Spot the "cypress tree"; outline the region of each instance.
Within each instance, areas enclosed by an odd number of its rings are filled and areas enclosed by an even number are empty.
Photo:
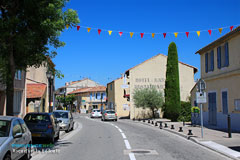
[[[165,88],[164,93],[165,91],[165,101],[164,116],[167,118],[172,119],[170,120],[175,121],[178,119],[180,112],[181,106],[180,97],[179,78],[178,56],[177,52],[177,48],[175,43],[173,42],[171,43],[170,44],[168,49],[167,68],[166,75]]]

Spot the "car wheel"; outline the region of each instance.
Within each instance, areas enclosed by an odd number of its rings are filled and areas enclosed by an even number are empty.
[[[68,133],[70,129],[70,125],[69,125],[67,130],[64,131],[67,133]]]
[[[114,120],[117,121],[117,119]]]
[[[72,125],[71,131],[74,130],[74,122]]]
[[[11,160],[11,155],[9,153],[5,155],[3,159],[4,160]]]
[[[27,153],[23,156],[23,160],[30,160],[31,158],[31,144],[33,143],[29,142],[27,148]]]

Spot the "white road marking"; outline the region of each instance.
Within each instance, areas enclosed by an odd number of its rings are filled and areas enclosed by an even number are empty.
[[[126,135],[123,133],[121,133],[121,134],[124,140],[125,138],[126,140]]]
[[[124,133],[123,132],[120,128],[118,129],[120,133]]]
[[[129,149],[131,149],[131,147],[128,141],[129,140],[124,140],[126,148]]]
[[[134,153],[129,153],[129,156],[130,160],[136,160],[135,155],[134,157]]]

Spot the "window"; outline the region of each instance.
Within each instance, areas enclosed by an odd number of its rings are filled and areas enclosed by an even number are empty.
[[[13,125],[12,135],[14,136],[18,133],[22,133],[22,130],[18,120],[14,120]]]
[[[21,119],[19,119],[19,121],[23,130],[23,133],[27,132],[27,130],[28,130],[26,125],[24,121]]]
[[[240,111],[240,99],[235,99],[234,101],[235,109],[236,111]]]
[[[92,100],[92,93],[90,93],[90,100]]]
[[[214,53],[213,49],[210,53],[206,53],[205,56],[205,71],[206,73],[214,70]]]
[[[229,54],[228,43],[226,43],[223,45],[218,47],[217,50],[217,58],[218,68],[220,69],[224,67],[228,67],[229,65]]]
[[[110,90],[112,90],[112,84],[110,84]]]
[[[223,91],[222,94],[222,104],[223,114],[228,114],[228,102],[227,95],[227,91]]]
[[[15,73],[15,79],[20,80],[21,80],[22,76],[21,78],[21,72],[22,74],[21,70],[17,70]]]
[[[15,91],[14,94],[14,109],[13,107],[14,114],[19,114],[21,111],[22,97],[22,91]]]
[[[106,93],[102,93],[102,99],[105,99],[106,97]]]
[[[100,100],[101,98],[100,92],[98,92],[97,95],[97,99]]]

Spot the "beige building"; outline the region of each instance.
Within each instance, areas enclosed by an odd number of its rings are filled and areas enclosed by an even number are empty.
[[[240,131],[239,123],[240,119],[240,55],[239,57],[240,49],[240,27],[237,27],[236,29],[230,32],[213,42],[199,50],[195,53],[200,55],[201,65],[201,77],[206,83],[207,103],[203,105],[204,125],[209,126],[214,126],[220,129],[227,129],[227,115],[231,116],[232,125],[232,129],[235,130]],[[194,104],[195,98],[196,89],[194,87],[191,93],[192,93],[192,104]]]
[[[15,116],[23,118],[25,116],[26,112],[26,92],[25,86],[26,82],[25,76],[26,78],[26,72],[22,71],[18,70],[20,71],[16,71],[14,83],[14,106],[13,111]],[[6,100],[5,87],[4,85],[0,84],[0,115],[6,115]]]
[[[81,112],[81,113],[85,113],[86,111],[90,112],[92,109],[96,109],[105,110],[106,108],[106,87],[104,86],[97,86],[95,87],[90,87],[82,88],[75,90],[72,92],[71,92],[67,94],[72,94],[76,95],[77,103],[77,108],[80,108]]]
[[[124,94],[123,96],[127,99],[129,99],[130,115],[130,119],[137,118],[146,118],[150,116],[151,115],[150,110],[138,108],[135,107],[133,99],[133,94],[135,89],[142,88],[148,88],[153,86],[158,89],[158,90],[164,94],[164,93],[166,74],[167,56],[166,56],[162,54],[159,54],[155,56],[134,67],[130,69],[125,72],[126,77],[126,81],[125,84],[128,85],[128,88],[125,88],[123,92]],[[188,101],[190,96],[190,92],[193,87],[195,84],[194,79],[194,75],[197,71],[197,68],[194,67],[181,62],[179,62],[179,67],[180,93],[181,101]],[[159,113],[161,113],[162,112],[160,110]]]
[[[121,87],[124,83],[124,78],[119,78],[107,84],[107,98],[108,104],[107,102],[108,109],[112,109],[115,110],[119,118],[120,117],[129,117],[130,115],[130,109],[129,102],[127,98],[124,98],[124,89]]]

